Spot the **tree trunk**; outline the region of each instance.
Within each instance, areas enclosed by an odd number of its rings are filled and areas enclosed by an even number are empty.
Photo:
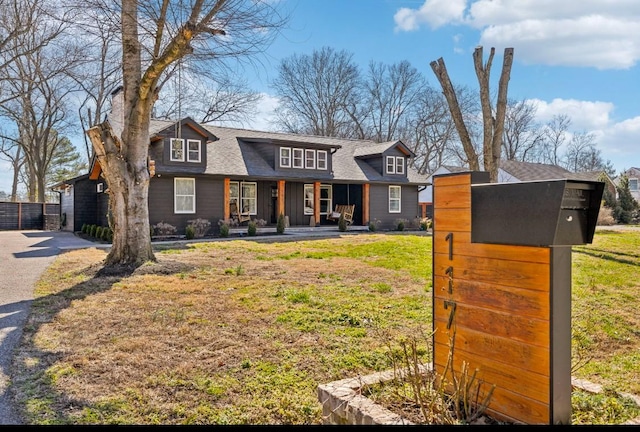
[[[149,175],[146,158],[142,154],[137,157],[124,158],[122,154],[123,145],[119,138],[115,136],[109,122],[104,122],[88,130],[87,133],[93,144],[107,184],[107,192],[109,196],[109,206],[111,226],[113,233],[113,243],[110,251],[105,261],[105,265],[140,265],[147,261],[156,261],[151,246],[148,206],[148,191]],[[142,133],[135,138],[135,142],[129,142],[128,148],[148,149],[148,134]],[[148,131],[148,122],[145,123]]]
[[[472,142],[465,124],[453,86],[451,82],[443,59],[441,58],[430,63],[431,67],[439,81],[443,90],[443,93],[448,103],[448,106],[468,161],[470,170],[477,171],[480,169],[478,156]]]

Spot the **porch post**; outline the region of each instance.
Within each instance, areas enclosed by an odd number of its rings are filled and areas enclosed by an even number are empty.
[[[224,220],[226,221],[230,219],[230,178],[224,178],[223,203],[224,216]]]
[[[320,223],[320,182],[314,182],[314,217],[316,225],[319,225]]]
[[[370,184],[363,184],[363,195],[362,199],[363,201],[362,218],[363,224],[368,224],[370,221],[369,217],[370,209]]]
[[[280,214],[285,214],[285,180],[278,180],[278,186],[277,209],[277,213],[276,217],[279,217]]]

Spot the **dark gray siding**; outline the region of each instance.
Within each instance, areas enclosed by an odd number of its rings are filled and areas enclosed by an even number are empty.
[[[274,151],[274,144],[258,143],[251,144],[256,151],[269,165],[273,170],[275,167],[275,161],[277,149]]]
[[[410,222],[417,217],[419,217],[420,213],[418,202],[418,193],[417,186],[413,185],[402,185],[401,194],[401,213],[390,213],[388,209],[389,207],[389,185],[372,184],[370,188],[370,216],[371,220],[378,219],[381,223],[379,229],[391,230],[396,228],[395,221],[398,219],[405,219]]]
[[[78,181],[74,183],[73,191],[74,201],[74,230],[77,231],[81,230],[83,224],[98,224],[97,217],[96,181],[90,180],[87,178]]]
[[[109,194],[103,192],[101,193],[97,193],[96,200],[97,198],[97,204],[96,224],[100,226],[105,227],[109,226],[108,213]],[[103,185],[103,191],[107,189],[105,182]]]
[[[149,221],[151,226],[161,222],[168,223],[176,227],[178,235],[184,235],[189,220],[200,218],[209,220],[214,231],[218,229],[218,221],[223,219],[223,191],[224,185],[222,180],[204,176],[190,176],[186,175],[174,176],[164,176],[152,178],[149,187]],[[196,189],[196,214],[174,214],[174,177],[189,178],[194,178]]]
[[[71,188],[68,195],[64,192],[60,192],[60,201],[61,215],[67,215],[62,217],[67,222],[61,226],[61,230],[73,232],[77,230],[75,228],[74,209],[73,188]]]
[[[203,136],[190,127],[182,126],[179,137],[185,140],[185,162],[173,161],[170,160],[171,149],[170,144],[170,139],[178,137],[175,128],[169,128],[163,131],[158,135],[161,139],[153,141],[149,149],[150,157],[155,161],[156,173],[178,172],[181,171],[192,173],[201,173],[205,171],[207,161],[206,140]],[[198,140],[200,143],[200,150],[201,162],[190,162],[186,161],[186,146],[187,140]]]
[[[304,193],[304,183],[296,182],[287,182],[285,186],[285,215],[289,217],[289,223],[291,226],[300,225],[309,225],[311,217],[310,215],[304,215],[304,205],[303,201]]]

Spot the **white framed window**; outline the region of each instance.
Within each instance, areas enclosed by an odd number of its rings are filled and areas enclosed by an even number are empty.
[[[638,191],[638,179],[636,178],[630,178],[628,179],[629,189],[631,191]]]
[[[401,213],[401,186],[389,185],[389,213]]]
[[[98,183],[97,186],[97,193],[102,193],[104,188],[104,187],[103,183]]]
[[[308,169],[315,169],[316,152],[312,149],[306,149],[305,152],[305,168]]]
[[[320,184],[320,214],[328,214],[332,209],[332,185],[324,184]],[[304,184],[304,215],[314,215],[314,184]]]
[[[171,150],[170,155],[170,161],[175,161],[184,162],[185,158],[184,140],[177,138],[171,138],[170,143]]]
[[[253,182],[242,182],[232,181],[229,185],[230,191],[229,195],[231,204],[234,202],[239,203],[239,208],[242,213],[248,213],[253,215],[257,214],[257,183]]]
[[[287,147],[280,147],[280,167],[291,167],[291,148]]]
[[[201,142],[198,140],[187,140],[187,162],[201,162]]]
[[[327,157],[327,151],[323,150],[318,150],[317,153],[317,169],[320,170],[325,170],[328,168]]]
[[[174,212],[177,214],[182,214],[195,213],[195,178],[174,178]]]
[[[386,173],[389,174],[395,174],[395,157],[391,156],[386,156]]]
[[[405,170],[405,158],[403,157],[396,157],[395,159],[396,163],[395,170],[396,174],[404,174]]]
[[[303,151],[303,149],[297,148],[293,148],[292,151],[293,155],[292,162],[292,167],[295,168],[300,168],[300,169],[304,168]]]
[[[255,215],[257,212],[257,183],[253,182],[242,182],[240,185],[240,194],[241,212],[245,213],[247,212],[250,214]]]

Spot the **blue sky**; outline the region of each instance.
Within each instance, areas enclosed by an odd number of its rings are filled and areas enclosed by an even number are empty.
[[[556,114],[569,114],[574,132],[593,132],[604,159],[612,162],[617,172],[640,164],[640,4],[639,0],[584,0],[578,1],[532,0],[280,0],[292,14],[292,20],[283,34],[268,50],[269,63],[259,70],[252,82],[257,90],[264,91],[263,117],[251,126],[261,129],[269,128],[264,121],[277,102],[270,92],[268,83],[275,78],[276,66],[280,60],[296,53],[309,53],[324,46],[353,53],[354,59],[364,71],[370,61],[392,64],[406,59],[423,74],[432,86],[440,88],[429,63],[442,57],[453,82],[478,89],[472,57],[475,46],[483,46],[486,62],[491,46],[496,48],[491,77],[491,88],[496,90],[505,47],[514,47],[514,59],[509,86],[509,97],[517,100],[530,99],[537,103],[539,120],[544,123]]]
[[[370,61],[392,64],[406,59],[423,74],[432,86],[440,88],[429,64],[442,56],[453,82],[478,89],[473,65],[472,54],[476,46],[483,45],[486,59],[491,47],[496,47],[491,84],[492,89],[496,88],[502,63],[502,54],[505,47],[514,47],[514,59],[509,86],[509,98],[536,100],[539,120],[545,122],[557,113],[570,115],[574,132],[593,132],[604,159],[612,162],[617,172],[635,166],[640,166],[640,1],[635,0],[345,0],[272,0],[291,13],[291,21],[260,60],[261,66],[245,70],[250,87],[264,94],[258,118],[247,127],[270,129],[268,121],[277,101],[268,85],[276,76],[279,61],[294,54],[310,53],[325,46],[353,53],[354,59],[364,72]],[[0,162],[0,190],[10,191],[10,174],[7,164]]]

